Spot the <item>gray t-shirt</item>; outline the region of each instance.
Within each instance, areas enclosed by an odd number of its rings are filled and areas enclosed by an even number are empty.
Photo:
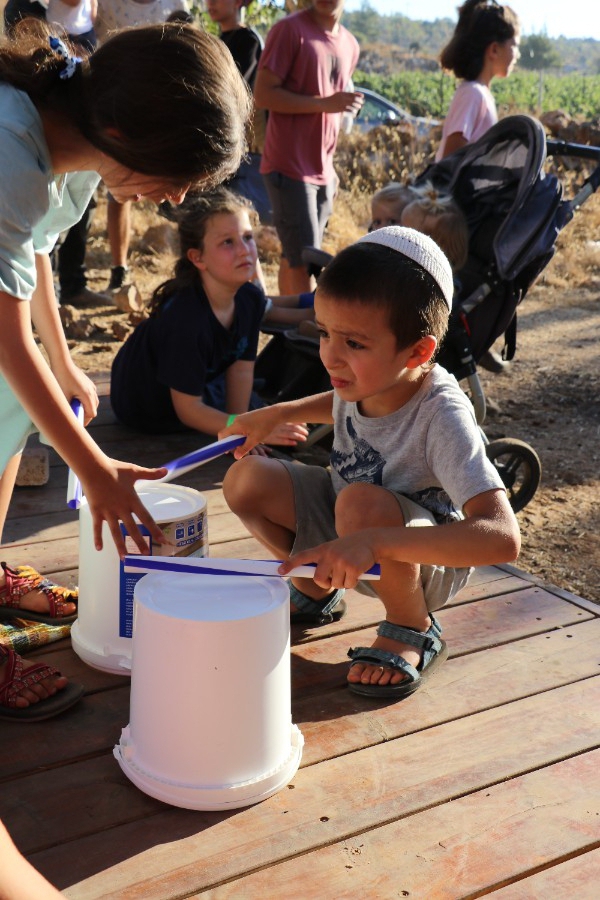
[[[331,455],[331,477],[336,494],[349,483],[360,481],[379,485],[403,494],[431,512],[438,524],[462,518],[462,509],[467,501],[485,491],[503,487],[499,474],[487,457],[471,404],[454,377],[436,364],[427,375],[416,394],[402,408],[387,416],[370,419],[360,414],[355,403],[344,402],[334,393],[334,443]]]

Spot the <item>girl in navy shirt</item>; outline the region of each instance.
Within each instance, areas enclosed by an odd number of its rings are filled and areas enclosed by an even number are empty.
[[[111,401],[116,416],[125,424],[146,432],[166,432],[188,427],[213,436],[225,427],[230,416],[245,412],[254,405],[252,389],[260,326],[269,303],[262,289],[252,283],[257,263],[257,251],[250,219],[252,210],[247,200],[222,187],[200,197],[182,213],[179,223],[181,254],[175,266],[174,276],[154,291],[150,317],[137,326],[118,353],[112,366]],[[271,435],[268,443],[292,445],[305,438],[308,430],[303,426],[284,424]]]

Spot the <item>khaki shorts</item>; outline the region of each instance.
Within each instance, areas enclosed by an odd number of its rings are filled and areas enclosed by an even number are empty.
[[[292,552],[296,553],[332,540],[336,539],[334,512],[336,497],[329,472],[321,467],[278,460],[288,471],[292,480],[295,501],[297,529]],[[465,586],[473,569],[421,565],[421,577],[425,599],[429,611],[434,611],[442,607],[461,589]],[[400,493],[389,491],[396,499],[402,511],[406,527],[429,527],[437,524],[430,512]],[[377,597],[376,581],[360,581],[355,589],[364,594]]]

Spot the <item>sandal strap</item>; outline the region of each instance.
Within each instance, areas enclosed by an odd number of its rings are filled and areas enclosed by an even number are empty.
[[[297,610],[311,614],[320,615],[328,615],[339,605],[345,593],[345,589],[336,589],[329,594],[321,601],[316,601],[306,595],[291,583],[289,584],[290,593],[290,600]]]
[[[14,708],[18,697],[22,690],[33,686],[48,677],[60,675],[60,673],[55,667],[40,663],[28,668],[23,675],[24,665],[22,656],[7,648],[3,648],[3,655],[8,656],[6,661],[7,673],[6,679],[0,690],[0,704],[10,708]]]
[[[4,571],[6,582],[5,586],[0,589],[0,606],[6,606],[21,610],[20,601],[23,596],[33,590],[40,590],[48,598],[50,616],[60,618],[64,613],[65,603],[78,601],[78,591],[59,586],[44,577],[31,566],[21,566],[13,569],[4,562],[0,562],[1,567]]]
[[[353,660],[352,665],[359,663],[372,664],[401,671],[412,682],[418,681],[420,675],[416,668],[406,661],[402,656],[377,648],[372,648],[358,647],[349,650],[347,656]]]
[[[381,622],[377,630],[378,635],[393,640],[411,645],[420,650],[439,652],[441,645],[441,641],[439,636],[441,633],[441,627],[432,615],[432,624],[426,632],[421,632],[409,627],[394,624],[387,621]]]

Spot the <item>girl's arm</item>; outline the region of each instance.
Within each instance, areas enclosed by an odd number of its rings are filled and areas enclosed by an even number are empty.
[[[181,393],[171,389],[171,395],[177,415],[182,423],[208,434],[220,434],[226,429],[228,420],[231,414],[235,414],[237,423],[240,414],[247,413],[253,384],[254,368],[254,361],[238,360],[227,369],[225,374],[227,411],[223,412],[204,403],[201,398]],[[308,432],[303,424],[291,424],[287,421],[278,424],[268,431],[265,440],[257,443],[265,443],[292,446],[306,439]],[[234,422],[232,433],[238,433]]]
[[[59,900],[65,896],[55,888],[23,857],[14,844],[4,825],[0,821],[0,899],[5,900]]]
[[[31,302],[31,317],[39,337],[47,353],[52,371],[68,401],[77,398],[83,403],[86,424],[97,415],[98,399],[96,385],[72,362],[59,314],[54,288],[51,264],[49,255],[36,255],[37,284]]]
[[[253,386],[255,364],[253,360],[238,360],[225,371],[226,397],[226,409],[228,414],[239,414],[248,412]]]
[[[165,469],[148,469],[110,459],[102,452],[75,417],[63,392],[35,343],[31,325],[30,302],[16,299],[5,292],[0,293],[0,370],[32,420],[48,439],[67,464],[79,477],[92,514],[95,547],[102,549],[102,522],[106,521],[121,557],[127,553],[120,527],[121,520],[143,554],[148,548],[133,515],[149,529],[152,538],[164,544],[164,536],[135,493],[134,483],[138,478],[153,479],[163,477]]]
[[[448,136],[444,146],[444,150],[442,158],[446,157],[469,143],[461,132],[454,132]]]
[[[233,451],[236,460],[242,457],[260,443],[269,443],[269,436],[274,433],[286,423],[295,423],[302,426],[305,422],[329,424],[333,423],[333,391],[269,406],[236,417],[233,423],[219,432],[219,439],[234,434],[245,435],[247,439],[244,444]]]
[[[225,371],[226,397],[226,413],[205,403],[201,397],[183,393],[171,388],[170,392],[175,411],[180,421],[186,426],[210,435],[217,435],[226,425],[229,415],[247,412],[249,405],[253,381],[254,361],[237,360]]]
[[[314,320],[314,307],[310,306],[302,308],[299,307],[299,295],[292,295],[288,296],[278,296],[270,297],[271,302],[271,306],[265,313],[262,321],[275,324],[296,325],[305,320]]]

